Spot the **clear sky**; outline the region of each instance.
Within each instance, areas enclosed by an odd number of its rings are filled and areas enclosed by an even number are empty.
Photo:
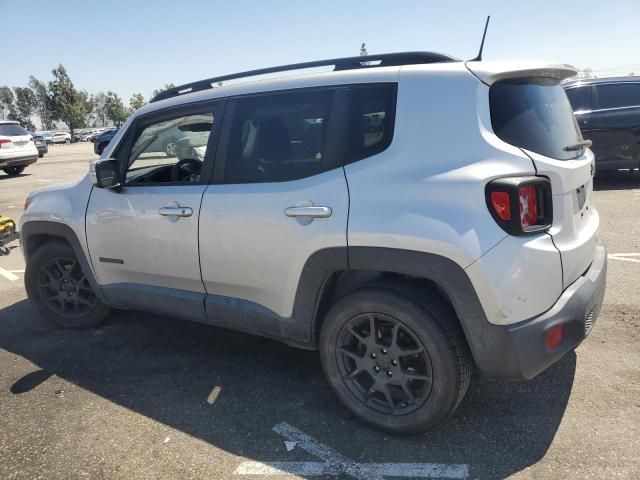
[[[31,74],[44,81],[51,80],[51,70],[61,63],[67,68],[76,87],[91,92],[114,90],[127,101],[132,93],[141,92],[147,100],[153,90],[169,82],[178,84],[218,75],[268,66],[359,54],[360,43],[366,42],[369,53],[420,50],[440,51],[464,59],[476,56],[486,15],[492,16],[485,46],[484,59],[546,59],[594,69],[596,74],[640,72],[640,0],[560,0],[506,1],[476,0],[464,2],[446,1],[343,0],[287,1],[246,0],[206,1],[66,0],[62,2],[0,0],[0,44],[2,48],[0,67],[0,85],[24,86]]]

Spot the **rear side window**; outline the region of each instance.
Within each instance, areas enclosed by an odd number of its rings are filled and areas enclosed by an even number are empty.
[[[274,182],[298,179],[315,175],[333,167],[327,160],[325,153],[326,142],[333,95],[331,90],[287,94],[277,94],[241,99],[237,103],[227,149],[224,178],[224,183],[243,183]]]
[[[592,88],[591,86],[586,86],[582,87],[576,87],[567,89],[566,93],[574,112],[585,111],[592,110],[591,94]]]
[[[348,125],[347,163],[357,161],[377,154],[385,150],[390,144],[393,136],[396,95],[395,85],[383,85],[381,86],[374,86],[352,87],[351,92]]]
[[[640,106],[640,84],[636,83],[621,83],[617,84],[608,84],[596,85],[597,108],[601,109],[616,108],[634,106]]]
[[[567,96],[559,83],[543,79],[521,81],[504,81],[493,84],[490,89],[490,105],[493,130],[499,138],[508,143],[549,157],[564,160],[575,158],[583,153],[582,150],[565,150],[565,148],[577,144],[583,140]]]
[[[28,131],[18,124],[0,124],[0,135],[9,136],[14,136],[27,135]]]

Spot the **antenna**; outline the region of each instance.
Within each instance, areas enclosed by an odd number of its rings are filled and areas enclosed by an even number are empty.
[[[481,43],[479,51],[477,57],[474,58],[469,61],[480,61],[482,60],[482,56],[485,39],[489,22],[491,16],[487,16]]]

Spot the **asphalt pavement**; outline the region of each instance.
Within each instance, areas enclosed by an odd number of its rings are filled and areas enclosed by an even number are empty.
[[[640,478],[640,174],[622,172],[596,180],[594,204],[601,214],[601,237],[610,252],[608,286],[602,313],[590,335],[577,350],[530,382],[505,382],[477,379],[457,412],[430,433],[408,437],[395,437],[364,426],[343,408],[323,378],[317,353],[297,350],[263,338],[134,311],[119,312],[96,330],[61,331],[46,323],[25,295],[23,280],[24,261],[19,249],[0,259],[0,479],[160,479],[281,478],[285,473],[295,478],[533,478],[537,479]],[[0,214],[19,219],[28,191],[82,177],[94,157],[90,143],[52,146],[49,154],[15,178],[0,173]]]

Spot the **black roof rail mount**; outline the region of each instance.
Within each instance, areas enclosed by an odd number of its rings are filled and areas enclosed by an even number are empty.
[[[274,73],[335,65],[334,70],[343,70],[378,67],[451,62],[459,62],[459,59],[443,54],[432,52],[401,52],[395,53],[349,57],[299,63],[253,70],[206,79],[182,85],[165,90],[151,99],[150,103],[185,94],[213,88],[216,83],[231,80]]]

